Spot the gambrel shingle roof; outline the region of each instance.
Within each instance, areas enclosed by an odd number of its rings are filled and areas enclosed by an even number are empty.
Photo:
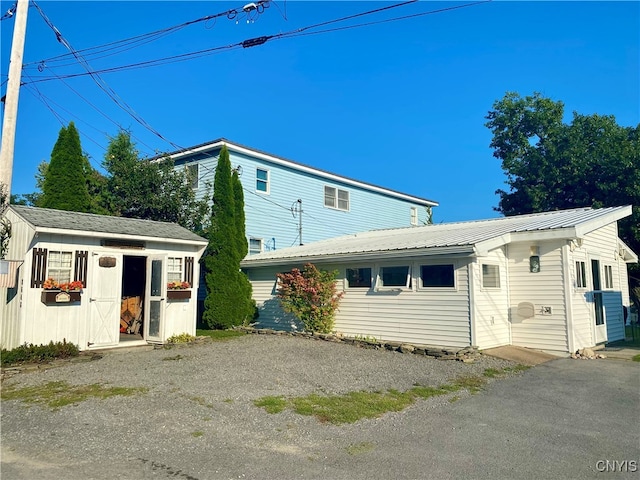
[[[199,236],[179,225],[174,223],[110,216],[33,207],[18,205],[11,205],[10,208],[37,231],[45,231],[62,233],[66,231],[82,233],[86,232],[103,234],[112,238],[119,237],[131,237],[179,241],[200,244],[206,244],[207,240]]]
[[[395,229],[369,231],[316,242],[301,246],[282,249],[249,256],[242,262],[242,266],[247,267],[270,264],[283,264],[288,262],[327,261],[347,258],[351,259],[405,255],[464,254],[473,255],[481,255],[489,250],[514,241],[556,238],[579,238],[596,229],[632,214],[629,206],[596,209],[583,208],[483,220],[437,224]]]

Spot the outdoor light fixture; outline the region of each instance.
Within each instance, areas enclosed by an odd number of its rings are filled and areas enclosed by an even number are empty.
[[[537,273],[540,271],[540,267],[539,246],[531,246],[530,249],[529,265],[531,273]]]

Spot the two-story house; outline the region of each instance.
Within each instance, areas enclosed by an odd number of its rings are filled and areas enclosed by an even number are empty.
[[[246,231],[250,255],[372,229],[417,226],[427,223],[428,211],[439,203],[428,199],[397,191],[344,176],[267,153],[220,138],[216,140],[166,154],[175,162],[176,168],[189,168],[194,174],[194,186],[199,197],[205,194],[207,182],[213,183],[218,156],[223,145],[228,149],[232,168],[238,170],[244,190]]]

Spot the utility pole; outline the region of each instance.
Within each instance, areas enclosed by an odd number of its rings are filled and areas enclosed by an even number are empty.
[[[10,199],[13,167],[15,137],[17,118],[18,101],[21,79],[22,61],[23,57],[29,0],[17,0],[17,4],[10,59],[7,88],[5,100],[0,151],[0,183],[6,187],[7,205]]]

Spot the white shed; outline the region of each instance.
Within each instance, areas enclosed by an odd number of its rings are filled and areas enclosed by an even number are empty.
[[[176,224],[13,205],[3,215],[10,222],[12,231],[6,260],[0,274],[1,347],[11,349],[25,343],[44,344],[66,340],[77,345],[81,350],[165,342],[170,336],[185,333],[195,335],[199,261],[207,244],[206,240]],[[180,282],[179,290],[168,289],[175,282]]]
[[[617,221],[632,214],[630,206],[597,209],[585,208],[484,220],[365,232],[247,257],[242,264],[252,283],[254,296],[260,311],[258,326],[279,329],[301,328],[292,317],[283,313],[276,297],[276,274],[311,262],[320,268],[339,271],[338,285],[345,293],[336,317],[335,330],[347,336],[371,336],[381,340],[447,347],[475,346],[482,349],[505,345],[516,345],[557,352],[572,352],[578,349],[624,338],[624,308],[629,306],[627,263],[637,262],[638,258],[617,236]]]

